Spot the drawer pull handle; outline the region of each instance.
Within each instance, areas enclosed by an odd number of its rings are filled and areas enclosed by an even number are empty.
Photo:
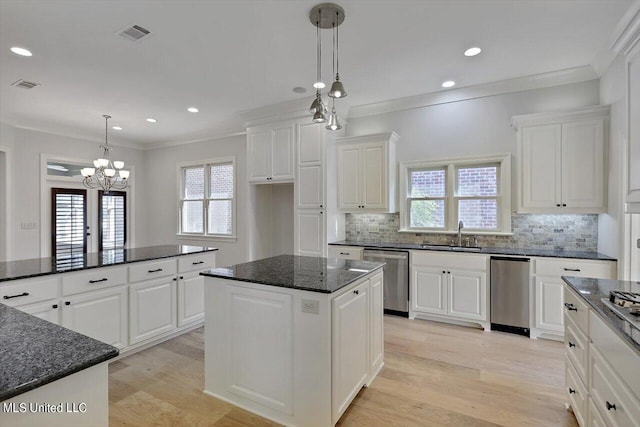
[[[575,268],[577,269],[569,268],[564,268],[564,271],[571,272],[579,272],[582,270]]]
[[[193,262],[192,265],[197,265],[202,264],[205,262],[203,261],[196,261],[198,262]]]
[[[576,344],[572,342],[568,341],[570,342],[568,342],[569,348],[576,347]]]
[[[350,255],[350,253],[348,252],[340,252],[340,255]]]
[[[65,301],[65,305],[69,306],[71,303],[70,301]]]
[[[359,290],[354,290],[354,292],[353,290],[354,294],[358,295],[359,294]]]
[[[57,306],[59,305],[56,304],[52,305],[53,310],[54,309],[57,309],[59,307]]]
[[[570,394],[575,394],[575,390],[571,388],[568,389],[569,393]]]
[[[12,295],[6,295],[2,298],[6,300],[7,299],[17,298],[20,297],[27,296],[31,295],[27,292],[23,292],[22,294]]]
[[[607,410],[615,410],[613,411],[617,410],[615,404],[612,404],[608,401],[606,401],[606,406]]]
[[[89,280],[89,283],[92,284],[101,282],[108,281],[108,278],[101,278],[103,279],[93,280]]]
[[[152,270],[148,270],[148,273],[152,273],[164,271],[163,270],[162,268],[157,268],[159,269]]]
[[[564,304],[568,311],[575,311],[577,312],[578,310],[573,304],[569,303],[564,303]]]

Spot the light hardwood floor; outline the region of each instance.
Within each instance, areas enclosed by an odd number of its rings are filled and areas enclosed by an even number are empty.
[[[564,408],[564,349],[561,343],[526,338],[498,332],[485,333],[480,330],[424,321],[385,316],[385,367],[370,387],[362,390],[339,422],[340,426],[578,426],[574,416]],[[109,369],[110,426],[270,426],[275,424],[224,402],[204,395],[203,332],[202,328],[112,363]]]

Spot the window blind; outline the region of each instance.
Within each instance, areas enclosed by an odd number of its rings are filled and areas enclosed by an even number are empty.
[[[125,248],[126,238],[126,192],[116,191],[111,191],[107,194],[99,190],[99,251]]]
[[[56,257],[56,262],[59,267],[67,265],[71,266],[84,260],[84,255],[87,251],[87,242],[86,227],[87,223],[86,212],[86,190],[67,189],[59,188],[52,188],[52,256]]]

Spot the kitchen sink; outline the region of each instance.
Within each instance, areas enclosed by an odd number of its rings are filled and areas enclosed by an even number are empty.
[[[443,250],[463,252],[480,252],[482,248],[478,247],[474,247],[454,246],[442,244],[421,244],[419,248],[426,249]]]

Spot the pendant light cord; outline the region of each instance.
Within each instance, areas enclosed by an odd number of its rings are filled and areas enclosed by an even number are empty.
[[[336,75],[339,75],[339,24],[337,24],[336,27]],[[336,23],[338,23],[339,19],[339,11],[336,11]]]
[[[333,32],[332,30],[333,38],[333,42],[332,49],[333,47],[332,60],[332,74],[335,74],[335,69],[336,63],[335,65],[336,59],[335,53],[336,41],[336,34],[335,34],[337,27],[336,23],[335,22],[331,25],[333,25]]]
[[[317,34],[317,82],[320,82],[321,80],[321,40],[319,28],[320,16],[321,11],[318,8],[318,17],[316,22]]]

